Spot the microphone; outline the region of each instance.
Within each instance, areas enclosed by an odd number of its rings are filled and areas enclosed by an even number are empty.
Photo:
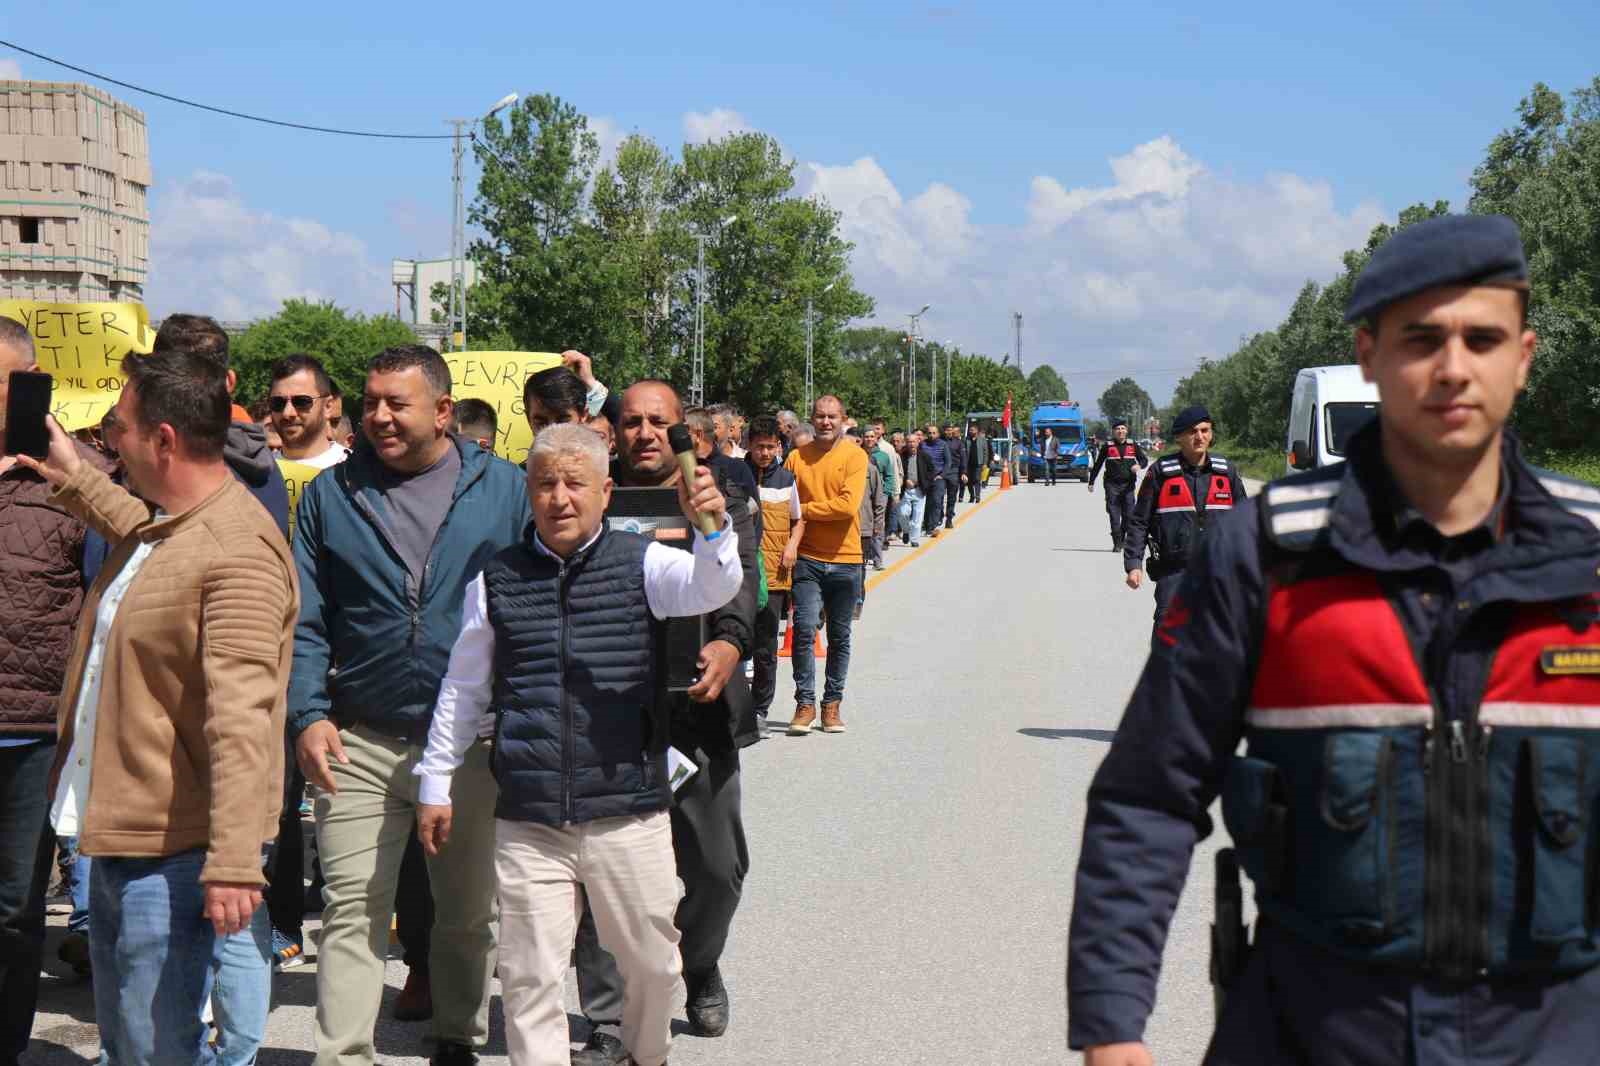
[[[686,489],[693,483],[698,463],[691,434],[685,424],[679,423],[668,426],[668,441],[678,461]],[[722,534],[711,515],[697,514],[697,520],[704,539],[708,541],[714,540]]]

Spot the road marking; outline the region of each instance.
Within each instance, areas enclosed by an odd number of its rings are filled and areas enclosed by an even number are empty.
[[[876,574],[867,580],[865,587],[866,591],[870,591],[942,541],[944,535],[934,538],[924,538],[924,542],[914,551],[903,557],[883,571]],[[968,519],[986,507],[1000,497],[1002,490],[997,488],[985,499],[963,511],[955,520],[955,524],[958,528]],[[945,535],[953,531],[945,530]]]

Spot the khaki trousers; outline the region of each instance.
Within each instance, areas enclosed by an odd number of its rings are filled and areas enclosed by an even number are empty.
[[[645,815],[608,818],[558,828],[504,820],[496,821],[496,868],[499,884],[501,935],[499,967],[510,1060],[513,1066],[569,1066],[569,1037],[562,989],[585,894],[603,946],[615,956],[623,981],[622,1040],[638,1066],[660,1066],[668,1059],[676,988],[681,969],[674,916],[679,896],[669,814],[662,811]]]
[[[415,822],[418,784],[413,772],[423,747],[377,734],[359,726],[339,732],[350,763],[329,761],[339,792],[318,795],[315,802],[317,840],[325,883],[322,933],[318,951],[316,1066],[370,1066],[374,1061],[374,1032],[381,1004],[390,926],[402,858]],[[488,992],[495,959],[494,807],[498,789],[488,767],[489,745],[481,740],[471,747],[452,781],[453,822],[448,845],[426,864],[436,908],[429,963],[434,1011],[433,1026],[436,1039],[481,1047],[488,1037]]]

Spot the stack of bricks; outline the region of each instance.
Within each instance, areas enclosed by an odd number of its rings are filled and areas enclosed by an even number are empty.
[[[148,189],[152,181],[144,113],[84,84],[0,80],[0,297],[67,302],[142,301],[149,256]]]

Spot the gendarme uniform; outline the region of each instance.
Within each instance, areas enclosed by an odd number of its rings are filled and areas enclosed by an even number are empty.
[[[1447,538],[1409,504],[1389,473],[1376,420],[1353,437],[1346,464],[1285,478],[1217,526],[1182,587],[1090,793],[1069,950],[1069,1040],[1073,1047],[1140,1039],[1153,1001],[1161,947],[1197,841],[1211,831],[1206,809],[1220,793],[1224,820],[1255,891],[1260,918],[1247,964],[1233,983],[1206,1061],[1211,1064],[1563,1066],[1600,1061],[1600,884],[1595,819],[1600,780],[1600,489],[1528,466],[1513,435],[1504,434],[1498,498],[1479,527]],[[1507,219],[1427,222],[1404,230],[1380,248],[1352,295],[1352,317],[1429,288],[1523,275],[1520,241]]]
[[[1149,460],[1143,449],[1133,440],[1117,441],[1114,437],[1099,449],[1088,478],[1088,485],[1091,489],[1103,470],[1105,503],[1110,526],[1110,533],[1114,551],[1123,549],[1127,527],[1131,522],[1135,499],[1135,486],[1139,469],[1148,468]],[[1120,420],[1112,428],[1126,427],[1126,422]]]
[[[1189,464],[1179,452],[1159,458],[1151,467],[1138,492],[1136,505],[1125,529],[1123,546],[1125,572],[1142,569],[1154,583],[1155,619],[1158,627],[1188,563],[1199,554],[1207,529],[1246,498],[1247,490],[1230,462],[1212,453],[1196,467]],[[1213,421],[1204,407],[1193,406],[1176,415],[1172,429],[1173,436],[1200,423]]]

